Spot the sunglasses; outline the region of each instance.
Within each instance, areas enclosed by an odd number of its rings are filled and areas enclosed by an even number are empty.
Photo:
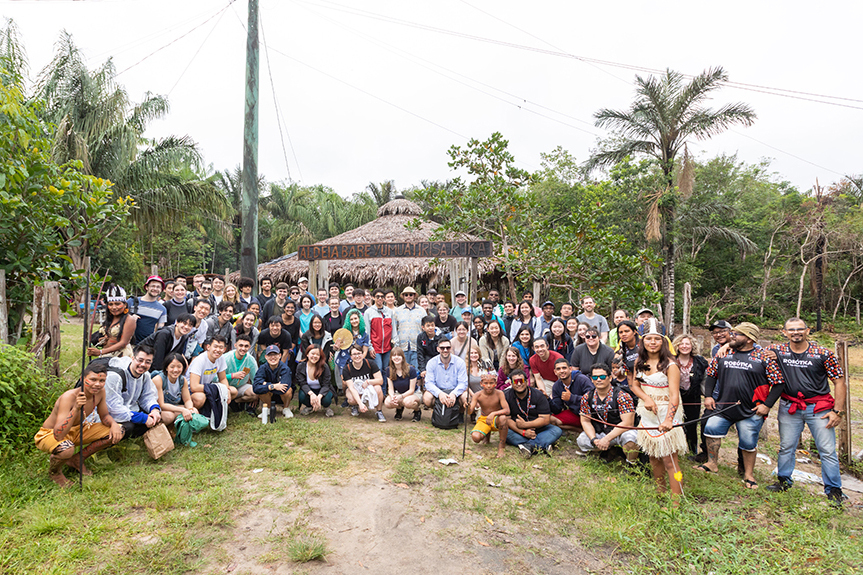
[[[584,339],[596,339],[599,337],[595,335],[586,335],[585,334]]]
[[[595,381],[604,381],[606,378],[607,380],[608,375],[591,375],[591,379]]]

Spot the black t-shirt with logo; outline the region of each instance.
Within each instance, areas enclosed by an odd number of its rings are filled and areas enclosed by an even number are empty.
[[[778,362],[785,380],[785,393],[793,397],[798,397],[798,393],[802,393],[802,398],[810,398],[816,396],[830,394],[829,379],[836,379],[843,376],[843,372],[835,355],[827,349],[810,341],[808,348],[802,353],[794,353],[788,343],[771,345],[768,349],[776,353]]]
[[[527,387],[527,395],[523,398],[519,399],[513,387],[509,387],[504,393],[510,409],[510,418],[515,420],[520,416],[528,422],[537,419],[540,415],[551,414],[550,406],[547,397],[539,389]]]
[[[290,334],[284,329],[281,330],[278,336],[274,336],[271,334],[269,329],[264,329],[259,335],[257,345],[261,346],[264,350],[268,345],[277,345],[281,351],[292,348],[292,339]]]
[[[355,368],[352,361],[349,361],[342,370],[342,377],[344,381],[351,380],[355,382],[360,382],[373,379],[375,374],[380,371],[375,362],[365,359],[359,369]]]
[[[744,352],[733,352],[722,358],[714,358],[707,370],[706,375],[716,381],[720,387],[717,409],[723,411],[719,415],[733,421],[739,421],[753,416],[755,406],[759,403],[765,403],[772,388],[776,386],[783,386],[784,380],[776,362],[768,358],[762,349],[755,349]],[[739,400],[741,405],[732,405]]]

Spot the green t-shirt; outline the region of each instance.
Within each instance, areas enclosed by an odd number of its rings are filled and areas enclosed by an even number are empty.
[[[230,351],[225,357],[227,367],[226,372],[226,376],[230,385],[234,387],[239,388],[244,385],[252,382],[257,370],[257,365],[250,351],[243,358],[241,362],[237,360],[235,351]],[[232,379],[231,374],[242,370],[247,367],[251,370],[241,379]]]

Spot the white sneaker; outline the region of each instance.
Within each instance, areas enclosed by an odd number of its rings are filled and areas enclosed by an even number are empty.
[[[283,410],[283,414],[286,419],[289,419],[294,417],[293,413],[289,407],[284,407]]]
[[[262,421],[262,424],[266,425],[268,423],[269,417],[269,407],[264,406],[262,410],[260,417]]]

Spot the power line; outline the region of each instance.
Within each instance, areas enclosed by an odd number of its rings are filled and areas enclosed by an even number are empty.
[[[432,26],[388,16],[364,10],[347,7],[337,3],[321,0],[325,4],[330,4],[330,6],[320,5],[320,7],[343,12],[363,17],[423,30],[506,47],[548,55],[573,59],[587,63],[592,63],[635,71],[664,74],[665,70],[576,55],[555,49],[549,50],[475,35]],[[863,110],[863,107],[802,97],[802,95],[857,102],[863,103],[863,100],[854,99],[836,96],[830,96],[778,88],[766,88],[755,85],[738,82],[728,83],[739,89],[798,99],[823,104],[855,109]],[[681,74],[686,77],[691,78],[696,77],[691,74]],[[784,95],[778,92],[786,92]],[[301,2],[305,0],[294,0]]]
[[[259,22],[261,27],[262,39],[266,58],[268,75],[270,82],[273,95],[274,106],[276,114],[276,119],[279,130],[280,140],[283,151],[284,160],[289,180],[291,179],[289,164],[286,150],[282,125],[275,86],[272,75],[272,69],[268,46],[266,42],[266,37],[263,22],[263,16],[262,11],[259,11]],[[297,161],[293,146],[291,141],[291,147],[294,158],[299,170],[299,164]],[[284,131],[288,131],[286,125]],[[288,134],[289,142],[291,136]]]
[[[218,18],[210,31],[204,39],[174,84],[168,92],[169,97],[179,83],[206,43],[209,38],[218,26],[226,11],[222,9]]]
[[[205,24],[228,9],[235,0],[229,0],[229,2],[226,6],[206,20],[197,25],[187,32],[177,38],[157,49],[135,63],[129,66],[115,75],[118,76],[140,64],[152,56],[175,43],[204,25]]]

